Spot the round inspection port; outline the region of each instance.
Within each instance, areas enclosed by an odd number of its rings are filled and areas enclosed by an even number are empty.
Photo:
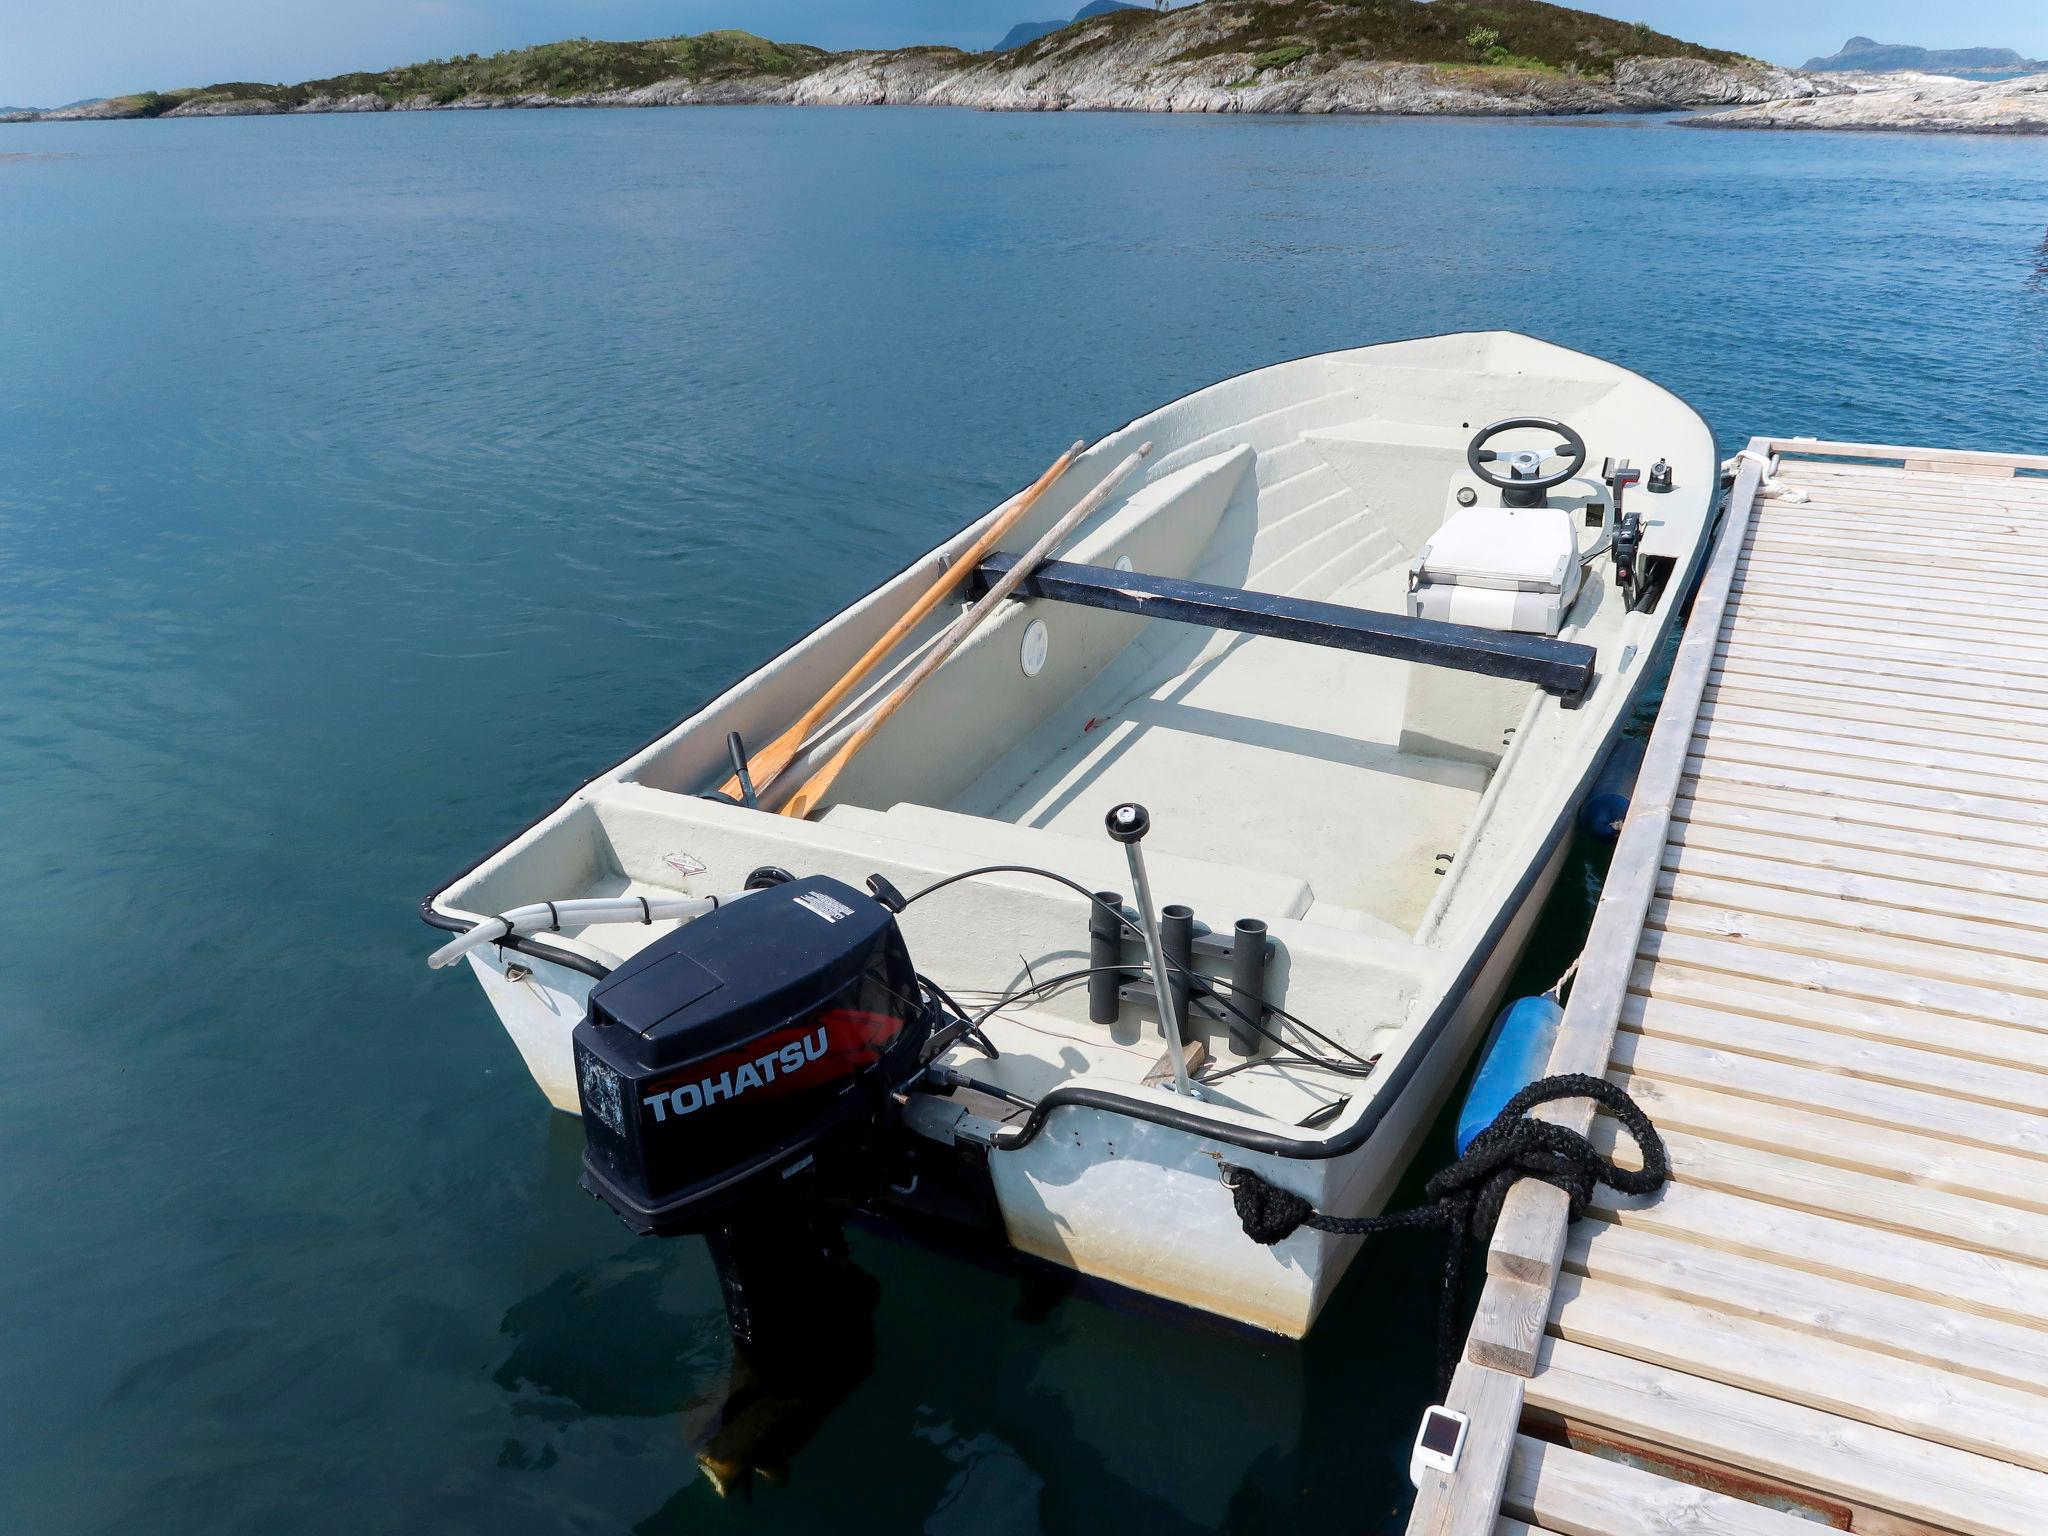
[[[1026,677],[1036,677],[1042,670],[1049,655],[1049,632],[1043,619],[1033,619],[1023,634],[1019,662]]]

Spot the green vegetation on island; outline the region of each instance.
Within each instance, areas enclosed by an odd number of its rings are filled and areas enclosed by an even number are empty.
[[[422,99],[447,106],[470,96],[494,98],[541,95],[567,97],[640,88],[672,79],[703,83],[722,79],[797,78],[816,69],[834,57],[824,49],[776,42],[730,28],[698,35],[629,42],[613,42],[580,38],[485,56],[472,54],[371,72],[354,72],[290,85],[237,82],[112,99],[138,116],[157,116],[188,103],[264,101],[289,110],[312,101],[372,96],[389,103]]]
[[[1689,59],[1726,65],[1744,62],[1742,55],[1688,43],[1639,23],[1623,22],[1539,0],[1278,0],[1255,0],[1242,8],[1248,24],[1185,51],[1180,57],[1190,59],[1221,53],[1249,52],[1263,59],[1287,51],[1291,60],[1315,55],[1375,63],[1420,63],[1458,68],[1485,67],[1547,70],[1599,79],[1609,77],[1620,59],[1643,56]],[[1135,11],[1107,18],[1114,26],[1135,27],[1160,19],[1157,12]]]

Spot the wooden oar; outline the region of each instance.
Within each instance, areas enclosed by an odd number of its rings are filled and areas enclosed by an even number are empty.
[[[765,792],[794,759],[807,740],[847,694],[925,618],[960,582],[962,572],[969,574],[1027,514],[1047,490],[1060,479],[1086,445],[1078,441],[1030,485],[1001,507],[987,530],[917,600],[804,715],[766,747],[749,755],[749,769],[757,792]],[[720,789],[728,797],[739,796],[741,789],[737,772]]]
[[[900,706],[956,651],[987,615],[998,610],[1039,564],[1114,493],[1115,489],[1149,454],[1153,445],[1144,443],[1112,471],[1034,545],[972,606],[943,634],[909,676],[880,704],[846,743],[780,808],[781,815],[802,818],[819,804],[852,758],[867,744]]]

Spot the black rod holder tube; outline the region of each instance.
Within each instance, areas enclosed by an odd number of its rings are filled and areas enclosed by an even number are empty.
[[[1113,1026],[1120,1018],[1120,988],[1127,974],[1121,969],[1124,927],[1121,917],[1122,897],[1117,891],[1098,891],[1090,905],[1088,1001],[1090,1022]]]
[[[1183,1041],[1190,1037],[1189,1018],[1190,982],[1193,966],[1194,915],[1191,906],[1169,903],[1160,910],[1160,933],[1162,948],[1169,965],[1172,996],[1172,1016],[1178,1022]]]
[[[1236,921],[1231,959],[1231,1001],[1254,1021],[1264,1023],[1267,958],[1267,923],[1254,917]],[[1246,1019],[1233,1012],[1230,1016],[1230,1042],[1232,1053],[1243,1058],[1256,1054],[1262,1038]]]

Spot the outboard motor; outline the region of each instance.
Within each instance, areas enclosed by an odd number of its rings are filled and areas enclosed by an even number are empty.
[[[587,1140],[582,1183],[636,1231],[663,1235],[711,1230],[758,1201],[786,1199],[792,1191],[857,1197],[866,1150],[883,1123],[891,1094],[915,1075],[932,1022],[894,915],[870,896],[825,876],[785,883],[710,913],[646,947],[591,989],[586,1019],[574,1032],[574,1053]]]
[[[898,1093],[918,1072],[935,1022],[893,914],[873,897],[826,876],[774,885],[706,915],[649,945],[593,987],[573,1045],[586,1141],[581,1183],[640,1234],[708,1234],[736,1341],[756,1352],[802,1341],[780,1337],[792,1315],[816,1322],[820,1295],[846,1295],[847,1286],[818,1285],[822,1272],[850,1268],[839,1231],[843,1206],[863,1198],[879,1178]]]

